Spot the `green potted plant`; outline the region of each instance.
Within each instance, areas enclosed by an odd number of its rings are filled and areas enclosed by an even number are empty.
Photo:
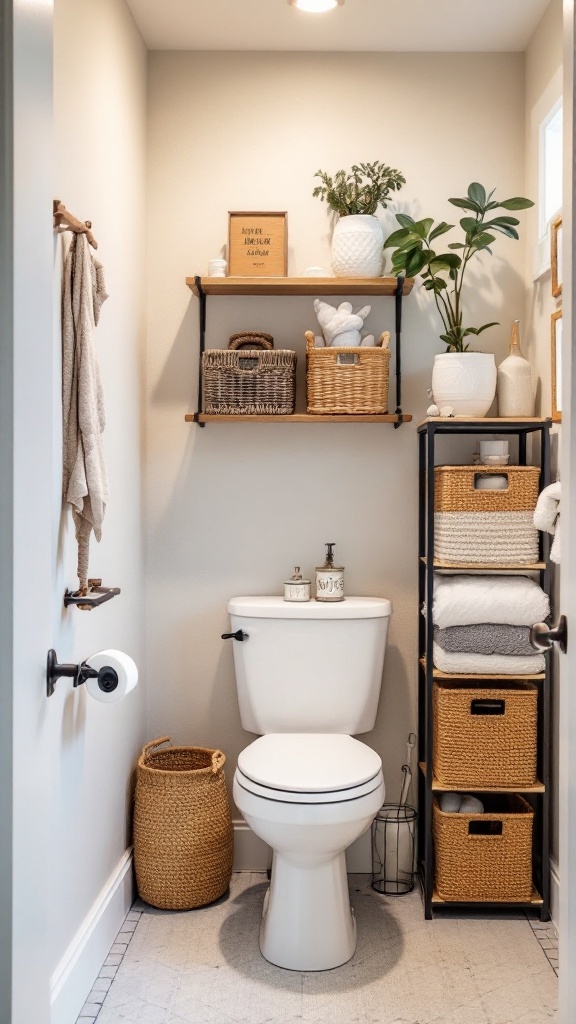
[[[447,352],[435,357],[432,384],[435,404],[450,407],[460,416],[484,416],[492,404],[496,387],[496,368],[493,353],[469,352],[469,339],[498,324],[491,322],[478,327],[464,325],[463,288],[470,262],[485,252],[491,255],[497,232],[513,239],[518,239],[518,218],[504,214],[494,215],[495,210],[518,211],[534,206],[532,201],[521,196],[499,201],[478,182],[470,183],[465,197],[449,199],[450,203],[468,213],[459,221],[464,240],[449,243],[446,251],[437,252],[436,240],[455,227],[443,221],[435,225],[433,218],[414,219],[404,214],[395,215],[400,227],[385,240],[384,249],[391,248],[393,274],[411,277],[420,274],[425,288],[433,295],[444,330],[440,337],[447,345]]]
[[[321,184],[314,188],[313,196],[325,201],[338,218],[334,229],[332,243],[332,267],[336,277],[376,277],[381,274],[383,254],[383,232],[381,224],[374,214],[379,206],[385,208],[390,194],[400,189],[405,182],[403,174],[381,162],[354,164],[350,171],[338,170],[333,177],[320,170],[313,176],[320,178]]]

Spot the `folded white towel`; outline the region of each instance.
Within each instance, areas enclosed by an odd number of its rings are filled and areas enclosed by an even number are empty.
[[[435,625],[442,629],[450,626],[479,624],[485,622],[527,626],[544,620],[550,612],[549,599],[540,586],[526,576],[472,576],[466,575],[444,576],[436,574],[434,580],[433,620]]]
[[[561,485],[558,481],[546,487],[540,494],[534,513],[534,525],[540,530],[550,533],[554,538],[550,554],[550,559],[556,563],[560,563],[561,557],[560,526],[560,511]]]
[[[545,671],[545,658],[541,653],[533,656],[487,655],[469,653],[465,654],[457,654],[446,652],[436,644],[433,644],[433,657],[434,665],[441,671],[449,674],[498,675],[519,675],[539,673]]]

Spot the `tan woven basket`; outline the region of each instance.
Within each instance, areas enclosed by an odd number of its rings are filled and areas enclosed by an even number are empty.
[[[433,807],[433,826],[435,850],[435,868],[436,890],[440,898],[448,901],[529,902],[533,893],[532,870],[532,838],[534,811],[527,801],[517,795],[489,796],[481,796],[487,812],[482,814],[443,813],[435,797]]]
[[[436,466],[435,471],[435,512],[518,512],[533,511],[538,500],[540,471],[538,467],[526,466],[505,466],[496,468],[480,465],[472,466]],[[508,477],[508,486],[506,490],[483,490],[475,488],[475,478],[484,474]]]
[[[483,684],[476,684],[436,681],[434,685],[434,774],[442,785],[462,787],[517,787],[531,786],[536,782],[537,760],[537,712],[538,690],[531,682],[511,681],[504,686],[488,688]]]
[[[314,414],[383,414],[387,412],[388,400],[390,350],[385,347],[329,347],[315,348],[313,332],[306,332],[307,376],[307,412]]]
[[[221,751],[195,747],[172,747],[159,750],[155,748],[170,740],[167,736],[145,744],[138,762],[134,815],[134,856],[137,888],[141,898],[152,905],[164,909],[189,909],[211,903],[225,893],[230,883],[233,851],[232,826],[223,767],[226,759]]]
[[[204,401],[204,412],[210,414],[293,414],[295,406],[296,380],[296,352],[289,350],[240,349],[242,350],[208,350],[203,353],[202,362]]]

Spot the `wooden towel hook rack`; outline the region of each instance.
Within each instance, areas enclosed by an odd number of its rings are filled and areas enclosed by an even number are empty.
[[[61,231],[70,230],[78,234],[82,233],[86,234],[88,242],[94,249],[98,249],[98,244],[91,230],[92,225],[91,221],[82,222],[68,212],[64,204],[59,199],[54,199],[53,204],[54,226],[56,230]]]

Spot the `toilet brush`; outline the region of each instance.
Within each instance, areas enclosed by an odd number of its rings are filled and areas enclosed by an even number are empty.
[[[407,763],[402,766],[402,771],[404,774],[404,778],[401,791],[400,802],[400,807],[405,807],[412,778],[412,772],[410,767]]]

